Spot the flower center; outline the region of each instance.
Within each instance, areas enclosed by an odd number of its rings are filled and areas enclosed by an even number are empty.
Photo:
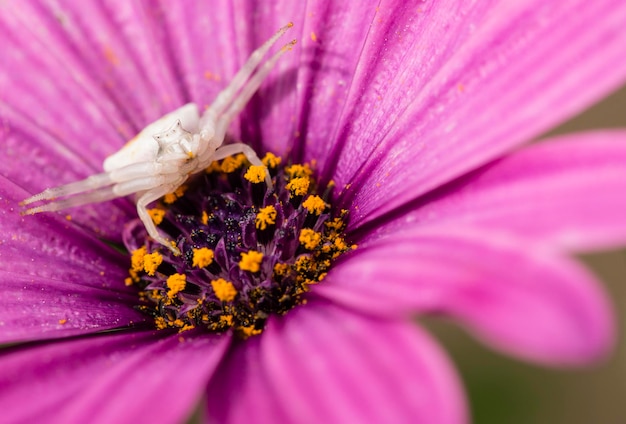
[[[268,153],[262,160],[272,176],[273,190],[269,190],[265,183],[266,167],[250,166],[243,155],[233,156],[212,164],[204,174],[160,200],[157,206],[149,212],[156,225],[171,238],[181,252],[178,256],[148,237],[140,221],[134,221],[125,228],[124,239],[126,246],[132,253],[130,271],[125,284],[138,286],[140,299],[139,309],[151,315],[158,329],[174,328],[180,331],[196,328],[218,333],[232,329],[243,338],[261,333],[270,314],[284,314],[297,305],[305,303],[303,296],[311,286],[323,280],[333,261],[340,255],[356,247],[347,243],[344,236],[346,210],[335,212],[327,201],[332,184],[321,194],[313,176],[313,171],[308,164],[284,165],[280,158]]]

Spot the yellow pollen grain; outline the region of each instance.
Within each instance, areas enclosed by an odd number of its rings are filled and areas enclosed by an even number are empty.
[[[209,265],[213,262],[214,254],[213,250],[208,248],[204,247],[197,249],[193,248],[193,255],[192,264],[194,267],[203,268]]]
[[[308,164],[300,165],[302,164],[293,164],[285,168],[285,171],[290,178],[295,178],[310,177],[313,172]]]
[[[254,273],[259,271],[261,263],[263,258],[263,253],[252,250],[246,253],[241,253],[241,259],[239,263],[239,266],[241,270],[253,272]]]
[[[143,259],[143,270],[151,276],[154,276],[158,267],[163,261],[162,255],[156,252],[150,254],[146,254]]]
[[[205,170],[205,172],[209,174],[215,172],[220,172],[221,170],[221,166],[217,161],[213,161]]]
[[[164,318],[159,316],[155,318],[155,325],[157,329],[161,330],[167,328],[167,324]]]
[[[270,205],[260,209],[255,219],[255,225],[257,229],[264,230],[270,225],[272,225],[276,223],[277,212],[274,206]]]
[[[312,214],[319,215],[323,212],[326,207],[326,203],[317,195],[310,195],[302,204],[302,206],[307,209],[308,212]]]
[[[162,222],[166,212],[165,210],[158,208],[154,208],[152,209],[148,209],[147,211],[155,225],[159,225]]]
[[[297,196],[304,196],[307,192],[309,188],[310,182],[309,177],[298,177],[293,179],[287,184],[286,188],[291,191],[291,193]]]
[[[308,250],[312,250],[316,248],[320,244],[322,236],[318,233],[311,229],[306,228],[301,231],[299,238],[300,243]]]
[[[124,280],[125,286],[131,286],[133,283],[133,279],[130,277],[126,277]]]
[[[177,199],[176,195],[173,193],[167,193],[163,198],[163,202],[167,204],[171,204],[175,202]]]
[[[276,168],[281,162],[281,157],[276,156],[269,152],[263,157],[262,162],[266,167],[271,168]]]
[[[333,230],[338,231],[339,231],[343,228],[344,224],[342,219],[340,218],[334,218],[333,221],[325,223],[326,227]]]
[[[223,315],[221,316],[220,317],[220,324],[224,325],[229,326],[229,327],[233,325],[233,319],[232,315]]]
[[[289,267],[289,265],[285,263],[276,263],[273,269],[275,274],[279,276],[285,275]]]
[[[266,168],[267,167],[263,166],[251,165],[244,175],[244,178],[254,184],[260,183],[265,180],[266,172]]]
[[[147,248],[144,246],[140,248],[133,251],[131,255],[131,270],[135,272],[140,272],[144,270],[144,258],[147,253]]]
[[[175,297],[177,293],[185,289],[186,285],[186,275],[177,273],[168,277],[166,284],[168,288],[167,296],[171,299]]]
[[[348,249],[348,245],[347,245],[342,237],[338,237],[334,239],[334,244],[336,248],[343,251]]]
[[[61,319],[57,322],[61,325],[63,325],[67,323],[69,321],[66,319]]]
[[[237,294],[237,291],[232,283],[225,280],[221,278],[211,281],[211,285],[216,296],[220,301],[227,302],[233,301]]]
[[[234,156],[230,156],[224,159],[221,164],[221,168],[222,172],[227,173],[231,173],[235,171],[242,166],[246,159],[243,154],[239,154]]]
[[[245,339],[255,335],[261,334],[262,330],[256,329],[252,326],[248,326],[246,327],[238,327],[237,330],[240,336]]]
[[[167,204],[171,204],[173,203],[179,198],[183,196],[188,187],[185,185],[181,185],[181,186],[177,188],[174,192],[166,194],[163,198],[163,202]]]

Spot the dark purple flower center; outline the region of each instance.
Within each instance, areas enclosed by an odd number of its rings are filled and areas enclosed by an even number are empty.
[[[284,314],[297,305],[304,303],[303,294],[309,290],[309,286],[323,280],[334,259],[354,247],[345,242],[344,234],[346,211],[334,212],[327,201],[332,185],[319,195],[309,164],[283,165],[280,158],[268,153],[263,160],[270,172],[274,187],[270,191],[265,182],[265,167],[249,166],[243,155],[233,156],[212,165],[205,173],[161,200],[157,206],[149,211],[155,223],[170,237],[181,252],[178,256],[149,238],[140,222],[131,223],[125,230],[125,245],[132,253],[130,274],[125,283],[139,287],[140,309],[154,317],[157,329],[174,328],[181,330],[201,328],[211,332],[223,332],[233,329],[243,338],[261,333],[270,314]]]

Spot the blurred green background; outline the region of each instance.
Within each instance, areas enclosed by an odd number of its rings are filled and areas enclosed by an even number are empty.
[[[605,424],[626,424],[626,250],[587,254],[581,258],[605,284],[615,306],[619,329],[619,339],[613,355],[605,362],[584,369],[548,369],[514,360],[489,350],[476,342],[455,325],[436,319],[429,319],[425,322],[448,351],[464,380],[475,424],[528,424],[532,423]],[[597,128],[626,127],[626,86],[579,116],[550,132],[545,136]],[[626,196],[626,193],[615,193],[616,196]]]

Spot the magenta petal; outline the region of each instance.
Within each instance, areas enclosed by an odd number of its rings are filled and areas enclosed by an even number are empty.
[[[410,212],[375,230],[377,234],[400,231],[408,225],[415,227],[439,225],[470,225],[492,230],[509,232],[518,237],[555,247],[580,251],[619,246],[626,242],[626,196],[618,194],[626,192],[626,132],[615,131],[561,136],[558,141],[533,145],[485,167],[418,200],[411,208]]]
[[[229,337],[190,337],[175,334],[162,340],[160,332],[135,334],[112,334],[35,346],[5,350],[0,356],[0,404],[5,422],[42,422],[54,418],[55,422],[127,423],[148,422],[171,423],[183,422],[190,414],[229,344]]]
[[[137,295],[121,293],[107,288],[89,287],[85,285],[53,279],[34,278],[0,270],[0,306],[0,344],[40,340],[50,338],[56,338],[107,330],[140,323],[146,320],[146,316],[137,311],[132,307],[138,303]]]
[[[55,214],[43,214],[35,216],[20,216],[17,200],[25,193],[0,176],[0,238],[0,258],[14,273],[39,279],[49,278],[117,291],[129,292],[133,289],[124,287],[123,283],[129,263],[128,257],[117,252],[73,222]]]
[[[405,230],[392,238],[377,241],[356,251],[352,257],[337,265],[313,293],[368,313],[398,316],[414,312],[450,315],[496,348],[530,360],[557,365],[582,363],[596,359],[610,350],[614,340],[614,326],[609,302],[596,279],[576,263],[542,247],[494,233],[457,227],[429,231]]]
[[[207,395],[207,403],[208,423],[240,424],[252,423],[279,423],[288,422],[281,405],[285,400],[281,394],[277,395],[270,391],[268,387],[271,376],[259,361],[262,336],[242,341],[235,341],[230,351],[226,354],[223,362],[210,382]]]
[[[280,405],[288,421],[329,422],[406,422],[459,424],[467,421],[467,413],[460,385],[454,372],[445,355],[431,339],[414,325],[407,322],[387,321],[367,318],[322,302],[311,302],[281,318],[271,319],[261,341],[259,364],[270,378],[267,380],[268,390],[281,399]]]
[[[364,79],[353,87],[355,104],[345,110],[357,109],[359,114],[340,117],[344,129],[336,138],[345,145],[332,176],[340,189],[349,184],[341,196],[341,203],[353,210],[352,227],[375,218],[493,159],[508,149],[534,137],[584,108],[623,82],[626,75],[623,47],[626,43],[626,3],[618,0],[551,2],[532,0],[512,4],[505,2],[490,7],[469,6],[453,20],[448,10],[442,19],[428,19],[450,6],[445,2],[434,2],[423,6],[423,14],[406,13],[416,19],[390,33],[385,42],[371,47],[372,53],[362,55],[363,67],[376,66],[361,73],[374,76]],[[403,61],[403,54],[408,48],[403,41],[416,37],[411,51],[423,52],[424,62]],[[429,68],[430,61],[439,64]]]

